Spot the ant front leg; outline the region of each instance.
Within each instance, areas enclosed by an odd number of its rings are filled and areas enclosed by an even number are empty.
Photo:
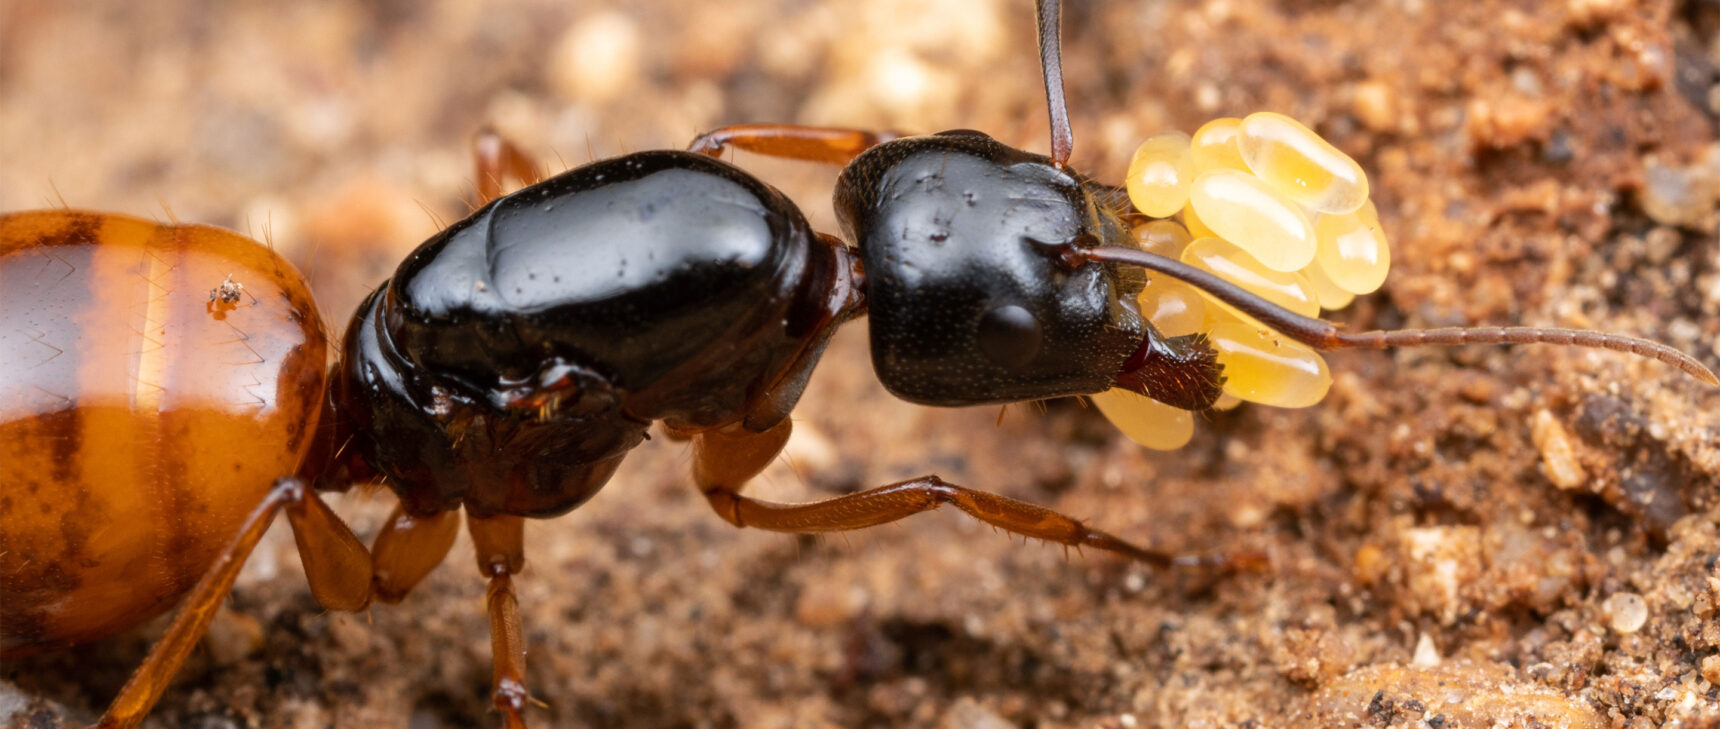
[[[840,128],[779,124],[745,124],[723,127],[700,135],[688,146],[688,150],[719,158],[725,149],[731,147],[766,156],[803,161],[845,165],[871,147],[900,137],[897,133],[868,131]]]
[[[368,605],[372,578],[371,558],[364,546],[303,480],[291,478],[278,481],[190,593],[169,628],[112,703],[98,725],[102,729],[123,729],[137,726],[159,698],[208,627],[221,602],[230,591],[243,564],[280,511],[286,510],[313,594],[323,606],[333,610],[356,611]]]
[[[694,435],[694,478],[715,512],[735,526],[801,534],[848,531],[887,523],[950,504],[981,521],[1012,533],[1069,546],[1096,548],[1159,566],[1216,566],[1227,569],[1258,566],[1262,558],[1256,555],[1229,556],[1177,555],[1140,547],[1052,510],[999,495],[951,484],[932,474],[839,497],[803,504],[779,504],[752,499],[739,493],[745,482],[763,470],[787,442],[792,422],[786,419],[768,431],[753,434],[734,424]]]

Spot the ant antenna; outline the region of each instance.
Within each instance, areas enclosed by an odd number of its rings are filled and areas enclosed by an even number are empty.
[[[1294,313],[1215,275],[1162,256],[1126,247],[1106,246],[1087,249],[1071,249],[1070,255],[1077,260],[1106,262],[1140,267],[1175,278],[1219,299],[1291,339],[1321,350],[1356,349],[1379,349],[1422,346],[1455,346],[1473,344],[1552,344],[1619,351],[1671,364],[1708,385],[1720,386],[1720,378],[1694,358],[1667,345],[1630,336],[1587,330],[1529,327],[1494,327],[1415,329],[1345,333],[1334,323]]]
[[[1060,0],[1038,0],[1036,11],[1042,67],[1051,129],[1051,157],[1053,166],[1061,171],[1072,154],[1073,138],[1068,119],[1060,57]]]

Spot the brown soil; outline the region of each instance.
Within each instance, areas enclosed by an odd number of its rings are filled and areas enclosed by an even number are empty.
[[[833,346],[799,410],[791,454],[753,487],[768,499],[810,499],[928,472],[1070,512],[1132,539],[1187,551],[1266,551],[1273,564],[1262,573],[1167,572],[1006,538],[947,512],[844,538],[802,539],[730,529],[687,485],[685,447],[659,440],[641,449],[599,499],[567,517],[533,524],[522,590],[537,727],[1720,726],[1720,393],[1657,364],[1588,350],[1474,348],[1332,355],[1336,381],[1325,403],[1299,412],[1250,406],[1206,418],[1189,447],[1161,454],[1129,444],[1080,404],[939,411],[894,402],[874,382],[859,324]],[[220,224],[268,237],[307,270],[333,327],[415,242],[467,209],[469,135],[492,122],[555,168],[632,150],[681,146],[698,130],[753,120],[926,130],[972,126],[1031,150],[1047,146],[1028,1],[657,1],[607,9],[569,2],[149,2],[85,8],[42,0],[0,4],[0,210],[70,205]],[[1369,168],[1397,263],[1386,288],[1343,315],[1354,328],[1510,323],[1595,327],[1659,338],[1720,367],[1720,215],[1720,6],[1710,0],[1166,1],[1068,3],[1066,61],[1079,168],[1117,180],[1134,145],[1153,132],[1268,108],[1301,118]],[[462,550],[402,604],[355,615],[321,613],[307,592],[288,533],[277,528],[253,560],[213,633],[149,720],[154,727],[493,727],[483,586]],[[14,726],[49,727],[93,718],[162,628],[160,621],[98,644],[5,664],[0,704]],[[742,160],[799,199],[820,229],[835,230],[827,199],[834,169]],[[336,497],[362,537],[374,532],[392,497]]]

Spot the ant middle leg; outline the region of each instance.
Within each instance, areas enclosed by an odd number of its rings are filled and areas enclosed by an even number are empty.
[[[524,729],[523,709],[530,698],[525,682],[526,646],[511,576],[524,568],[523,536],[524,517],[505,515],[488,518],[473,517],[468,513],[468,530],[472,537],[479,569],[489,580],[486,603],[490,621],[493,666],[492,697],[494,704],[504,717],[506,729]]]
[[[845,165],[872,146],[903,136],[893,132],[875,132],[843,128],[765,123],[727,126],[700,135],[688,146],[688,150],[719,158],[725,149],[731,147],[766,156],[803,161]]]
[[[739,494],[745,482],[764,469],[786,443],[791,426],[788,419],[764,433],[750,433],[735,425],[695,434],[694,479],[717,514],[736,526],[803,534],[848,531],[887,523],[950,504],[976,519],[1009,532],[1069,546],[1095,548],[1159,566],[1217,566],[1225,569],[1256,566],[1260,558],[1254,555],[1231,556],[1179,555],[1140,547],[1053,510],[995,494],[951,484],[932,474],[834,498],[802,504],[779,504],[754,499]]]

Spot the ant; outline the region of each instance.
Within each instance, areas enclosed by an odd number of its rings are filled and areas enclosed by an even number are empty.
[[[1203,410],[1215,404],[1224,373],[1204,336],[1162,337],[1130,303],[1148,273],[1183,280],[1294,340],[1323,349],[1546,342],[1622,350],[1668,362],[1713,385],[1714,375],[1693,359],[1657,343],[1613,334],[1519,327],[1345,333],[1329,322],[1297,315],[1210,274],[1127,246],[1121,192],[1068,169],[1073,140],[1062,98],[1055,0],[1038,1],[1040,46],[1053,135],[1049,158],[1015,149],[964,129],[922,137],[780,125],[729,126],[698,137],[687,151],[647,151],[592,163],[542,181],[518,150],[495,135],[482,135],[475,151],[481,209],[426,241],[352,315],[334,368],[308,289],[289,264],[248,240],[209,227],[157,225],[117,215],[61,210],[0,217],[0,262],[6,321],[30,322],[45,350],[4,377],[0,399],[18,409],[1,424],[6,529],[0,533],[0,584],[8,601],[0,642],[8,654],[104,637],[184,601],[172,625],[104,716],[102,727],[136,726],[197,642],[264,530],[282,511],[289,517],[313,595],[326,608],[348,611],[402,599],[450,551],[463,509],[484,578],[495,653],[494,700],[508,727],[525,726],[524,643],[513,579],[524,566],[523,520],[564,515],[596,494],[653,423],[693,444],[693,480],[720,517],[737,526],[795,533],[844,531],[882,524],[947,504],[1011,533],[1106,551],[1165,567],[1205,561],[1147,549],[1041,507],[925,476],[809,504],[764,503],[740,492],[788,442],[791,414],[830,336],[844,323],[869,315],[875,371],[888,390],[912,403],[952,406],[1036,400],[1124,387],[1182,409]],[[842,164],[835,201],[845,238],[814,232],[793,202],[717,156],[729,146],[780,157]],[[367,549],[318,496],[376,478],[394,490],[400,504]],[[217,268],[247,282],[222,319],[208,317],[207,302],[166,295],[218,277]],[[223,453],[150,450],[138,433],[170,431],[186,442],[233,442]],[[160,295],[126,314],[98,293],[141,279]],[[184,361],[175,353],[220,346],[235,356]],[[130,584],[131,603],[107,595]],[[526,186],[503,196],[504,179]]]

